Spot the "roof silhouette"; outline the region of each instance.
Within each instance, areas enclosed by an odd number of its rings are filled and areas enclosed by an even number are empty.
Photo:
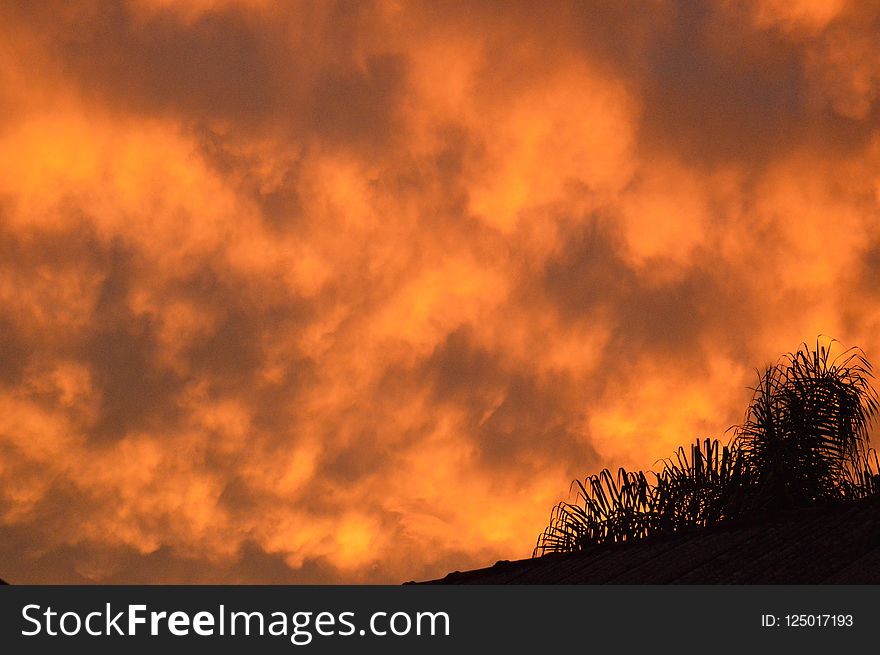
[[[628,543],[608,544],[575,553],[557,553],[516,561],[501,561],[491,567],[463,572],[456,571],[441,579],[422,584],[880,584],[880,497],[874,496],[863,500],[832,503],[722,523],[715,526]]]

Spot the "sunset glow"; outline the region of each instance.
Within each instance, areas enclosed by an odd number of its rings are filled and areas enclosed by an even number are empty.
[[[648,467],[694,437],[718,436],[743,417],[755,369],[823,333],[864,349],[869,359],[880,362],[880,8],[870,3],[831,1],[674,2],[295,2],[132,0],[128,2],[2,3],[0,12],[0,576],[14,583],[147,582],[397,583],[529,556],[555,502],[567,498],[570,481],[606,466]]]

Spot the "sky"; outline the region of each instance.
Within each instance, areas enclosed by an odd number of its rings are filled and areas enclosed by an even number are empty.
[[[0,3],[0,576],[15,583],[397,583],[529,556],[554,504],[568,497],[570,482],[606,467],[648,468],[697,437],[719,437],[743,418],[757,370],[822,333],[880,360],[880,3],[839,0],[508,2],[306,2],[133,0],[126,2]]]

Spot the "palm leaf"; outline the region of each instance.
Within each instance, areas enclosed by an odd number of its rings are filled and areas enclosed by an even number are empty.
[[[607,469],[571,484],[577,489],[574,502],[560,502],[552,511],[548,528],[539,536],[533,555],[579,551],[598,545],[643,539],[653,535],[704,527],[746,514],[837,499],[859,498],[880,493],[880,464],[876,451],[869,449],[869,430],[878,413],[879,399],[871,384],[874,374],[862,350],[853,347],[832,358],[831,351],[837,342],[817,340],[815,349],[805,344],[759,373],[743,423],[735,427],[731,441],[723,447],[718,440],[697,441],[687,450],[682,447],[655,472],[629,472],[621,468],[615,476]]]

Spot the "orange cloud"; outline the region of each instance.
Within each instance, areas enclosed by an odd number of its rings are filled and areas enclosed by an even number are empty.
[[[857,3],[708,3],[559,3],[537,13],[531,3],[462,7],[424,3],[282,5],[228,0],[181,4],[139,1],[65,6],[62,12],[15,4],[0,10],[6,52],[0,66],[0,558],[12,582],[401,582],[529,554],[553,504],[565,496],[570,481],[608,464],[646,467],[697,436],[720,435],[742,416],[753,369],[822,332],[878,354],[879,190],[873,11]]]

